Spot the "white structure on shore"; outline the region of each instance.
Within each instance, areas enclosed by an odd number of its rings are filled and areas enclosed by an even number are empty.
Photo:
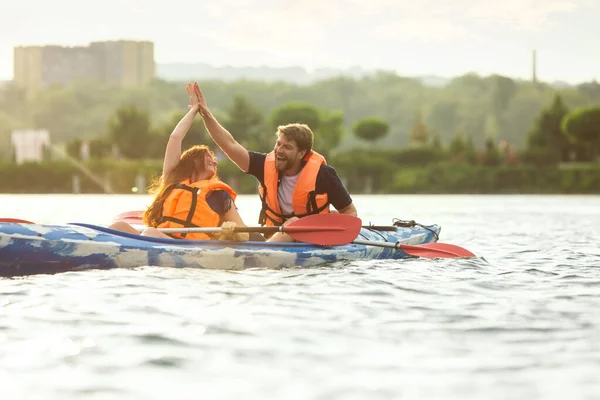
[[[14,153],[15,160],[18,165],[28,161],[39,162],[43,161],[45,156],[50,152],[50,136],[48,130],[35,130],[29,129],[27,130],[16,130],[11,133],[11,142]]]

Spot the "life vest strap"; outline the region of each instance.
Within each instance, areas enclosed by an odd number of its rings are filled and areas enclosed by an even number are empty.
[[[320,207],[317,205],[316,198],[316,191],[310,191],[307,202],[307,212],[302,214],[281,214],[277,213],[268,206],[264,197],[261,197],[263,207],[262,208],[259,217],[259,224],[264,225],[267,219],[277,225],[283,224],[288,219],[295,217],[301,218],[310,215],[320,213],[329,207],[330,203],[328,202]],[[266,187],[263,192],[266,194]],[[278,218],[279,220],[273,219]]]
[[[318,205],[316,199],[317,194],[315,190],[314,190],[309,193],[306,207],[307,211],[306,215],[315,214],[321,213],[324,210],[329,207],[330,204],[328,200],[322,207],[318,207]]]
[[[180,224],[184,227],[200,227],[192,222],[196,210],[197,204],[197,195],[199,188],[194,187],[181,183],[174,185],[174,189],[181,189],[186,190],[191,192],[192,196],[190,209],[185,221],[177,218],[166,216],[168,217],[163,216],[160,218],[159,223],[166,222],[172,222]],[[181,237],[184,238],[186,237],[187,233],[181,233]]]
[[[186,228],[191,227],[202,227],[200,226],[192,223],[187,221],[188,220],[183,220],[178,218],[167,216],[162,216],[159,220],[159,224],[163,223],[164,222],[171,222],[179,224]]]

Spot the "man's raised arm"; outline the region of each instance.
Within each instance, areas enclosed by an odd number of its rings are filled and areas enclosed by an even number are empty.
[[[232,161],[244,172],[248,172],[249,166],[249,155],[247,150],[240,144],[236,141],[229,131],[228,131],[217,121],[208,108],[206,101],[196,81],[194,84],[194,90],[198,98],[199,112],[203,119],[206,128],[213,140],[228,157]]]

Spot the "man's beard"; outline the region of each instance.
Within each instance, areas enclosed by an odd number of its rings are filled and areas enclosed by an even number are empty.
[[[279,162],[276,158],[275,166],[277,171],[279,172],[283,172],[291,168],[292,166],[292,162],[290,159],[286,158],[284,160],[280,161]]]

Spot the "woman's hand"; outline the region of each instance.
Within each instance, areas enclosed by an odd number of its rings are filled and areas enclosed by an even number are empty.
[[[221,226],[221,239],[226,240],[232,240],[234,235],[234,230],[237,225],[235,222],[231,221],[225,221]]]
[[[236,222],[232,221],[225,221],[221,226],[221,235],[219,239],[224,240],[229,240],[240,241],[240,242],[249,240],[249,233],[235,233],[235,229],[237,226]]]
[[[198,112],[199,107],[199,103],[198,98],[194,90],[194,84],[190,83],[189,82],[186,86],[186,90],[188,94],[190,104],[188,105],[189,109],[193,109]]]

